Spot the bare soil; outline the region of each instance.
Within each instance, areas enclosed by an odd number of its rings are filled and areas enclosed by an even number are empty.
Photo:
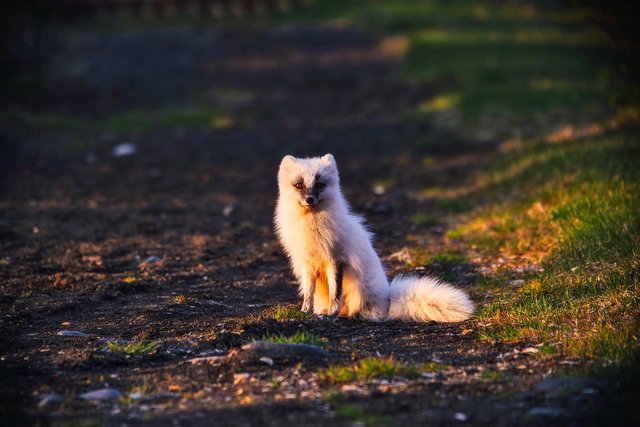
[[[10,425],[316,425],[353,423],[403,425],[583,425],[598,422],[592,416],[606,387],[589,386],[545,389],[539,382],[579,362],[531,353],[528,345],[493,344],[479,339],[472,320],[458,324],[374,323],[353,319],[274,320],[267,315],[273,306],[299,306],[294,279],[272,230],[277,167],[282,156],[333,153],[339,163],[344,190],[356,211],[365,215],[390,275],[412,270],[399,259],[387,258],[409,244],[437,251],[448,249],[443,233],[452,220],[431,203],[414,196],[425,187],[464,185],[495,151],[495,144],[466,141],[412,118],[411,111],[441,88],[403,82],[398,78],[399,62],[372,36],[346,26],[217,29],[189,26],[174,28],[142,28],[115,32],[81,29],[56,29],[44,43],[48,50],[42,88],[19,99],[23,107],[96,120],[124,111],[208,105],[232,118],[232,124],[214,129],[162,124],[150,132],[124,134],[105,129],[34,126],[17,119],[1,124],[0,275],[0,395],[3,415]],[[318,377],[322,363],[244,363],[239,358],[193,360],[235,353],[244,344],[268,335],[291,335],[301,329],[325,338],[332,364],[346,364],[370,356],[391,356],[409,363],[437,362],[447,367],[416,378],[329,384]],[[461,264],[421,269],[467,288],[480,278],[479,265]],[[106,340],[159,341],[159,350],[151,355],[124,358],[106,350]],[[81,393],[111,386],[124,394],[120,401],[92,403],[77,398]],[[409,219],[419,211],[443,215],[436,225],[416,226]],[[112,155],[114,145],[133,142],[138,151],[124,158]],[[47,393],[62,396],[62,405],[37,407]],[[87,337],[68,337],[57,335],[62,330],[82,331]],[[372,190],[381,181],[389,188],[381,195]],[[473,293],[473,299],[481,304],[488,296]],[[426,137],[435,142],[427,146],[417,143]]]

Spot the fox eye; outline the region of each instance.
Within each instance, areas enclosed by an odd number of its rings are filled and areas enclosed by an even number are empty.
[[[325,188],[326,186],[326,184],[321,182],[319,182],[315,184],[315,187],[320,190]]]
[[[294,184],[293,183],[294,188],[298,189],[299,190],[303,188],[303,184],[299,182]]]

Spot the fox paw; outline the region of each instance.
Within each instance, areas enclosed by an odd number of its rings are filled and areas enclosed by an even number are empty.
[[[328,309],[326,314],[330,316],[334,316],[333,315],[337,316],[339,312],[340,308],[341,307],[337,304],[332,304]]]
[[[312,309],[311,305],[309,301],[304,301],[301,308],[301,311],[306,313],[310,313],[312,310]]]

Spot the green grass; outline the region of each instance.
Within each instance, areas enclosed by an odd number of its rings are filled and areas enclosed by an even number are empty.
[[[109,351],[113,353],[118,354],[125,356],[141,356],[150,355],[154,353],[159,349],[160,345],[157,341],[145,342],[141,341],[137,342],[133,342],[122,344],[116,342],[108,341],[106,344]]]
[[[497,382],[501,382],[506,380],[510,376],[505,371],[501,371],[489,370],[487,371],[483,371],[481,374],[481,378],[485,380]]]
[[[267,335],[261,338],[261,340],[271,342],[291,344],[307,344],[319,346],[323,348],[326,344],[324,339],[316,335],[305,331],[301,330],[290,336],[278,335]]]
[[[119,113],[101,119],[90,119],[72,115],[56,113],[29,113],[18,111],[5,111],[0,114],[1,120],[17,120],[37,128],[47,128],[90,131],[108,131],[116,133],[143,133],[158,129],[170,127],[208,127],[216,129],[223,129],[233,125],[233,121],[226,115],[209,108],[201,107],[197,108],[181,108],[157,110],[136,110]]]
[[[271,313],[271,317],[277,320],[305,320],[311,318],[311,316],[309,313],[301,311],[298,307],[289,306],[283,307],[284,306],[279,306]]]
[[[331,404],[335,404],[344,402],[347,398],[348,397],[347,393],[337,390],[332,390],[325,395],[323,399],[326,402]]]
[[[349,404],[338,408],[336,411],[336,419],[367,426],[384,426],[393,425],[393,420],[391,416],[373,414],[366,411],[360,406],[355,404]]]
[[[268,319],[272,319],[280,321],[299,320],[307,320],[312,318],[311,314],[301,311],[299,306],[287,305],[285,306],[280,306],[270,307],[257,314],[250,316],[248,320],[251,323],[258,323]]]
[[[431,253],[427,250],[423,248],[415,248],[410,251],[413,259],[413,260],[409,265],[409,267],[431,267],[436,266],[449,268],[468,262],[468,259],[466,255],[458,251],[449,249],[442,252]]]
[[[435,362],[428,362],[421,366],[421,372],[430,373],[436,372],[444,370],[449,369],[449,366],[447,365]]]
[[[507,298],[482,307],[477,314],[484,339],[523,342],[558,343],[555,350],[569,355],[597,359],[605,363],[621,363],[632,359],[638,350],[640,303],[640,203],[640,168],[637,161],[640,157],[640,137],[618,133],[567,141],[562,144],[536,143],[496,163],[481,183],[481,191],[490,196],[497,193],[508,196],[505,202],[497,202],[478,212],[472,220],[460,226],[458,234],[488,254],[498,253],[507,258],[524,258],[534,263],[541,263],[544,270],[528,279],[524,285]]]
[[[320,371],[319,375],[322,380],[331,383],[341,383],[359,380],[369,381],[375,379],[392,379],[399,376],[411,378],[416,377],[421,373],[421,369],[417,365],[405,363],[390,357],[388,358],[366,358],[351,366],[344,366],[334,365]]]

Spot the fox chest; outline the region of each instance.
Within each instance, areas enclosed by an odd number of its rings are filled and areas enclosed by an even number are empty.
[[[319,268],[330,263],[335,263],[340,257],[340,237],[336,230],[328,224],[320,223],[309,220],[305,227],[299,228],[293,237],[295,241],[294,248],[295,255],[303,257],[308,265],[313,265]]]

